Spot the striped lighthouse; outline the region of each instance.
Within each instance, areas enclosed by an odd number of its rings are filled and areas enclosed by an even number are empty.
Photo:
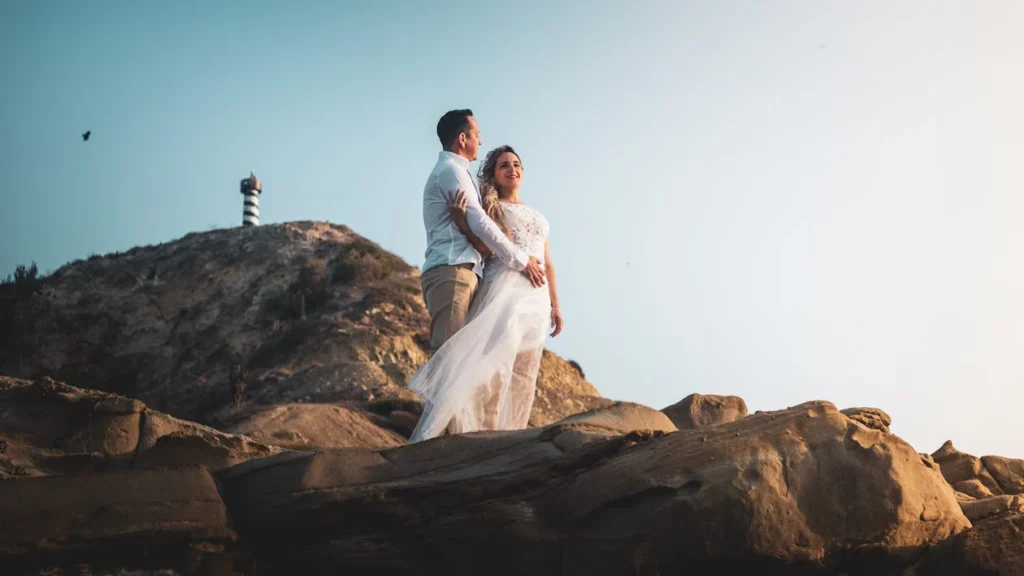
[[[259,225],[259,197],[261,190],[261,183],[251,170],[249,177],[241,180],[240,185],[240,191],[244,198],[243,203],[243,214],[242,225],[246,227]]]

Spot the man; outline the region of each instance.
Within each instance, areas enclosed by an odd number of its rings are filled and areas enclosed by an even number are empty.
[[[421,288],[431,319],[431,348],[436,351],[465,324],[468,311],[483,272],[483,257],[474,246],[475,241],[487,249],[504,264],[524,274],[536,288],[545,285],[544,270],[538,259],[527,255],[510,241],[482,209],[480,194],[475,180],[469,170],[469,163],[476,160],[481,143],[478,126],[470,109],[448,111],[437,123],[437,134],[442,146],[437,163],[426,182],[423,199],[423,215],[427,238],[427,245],[421,277]],[[458,230],[449,213],[448,202],[464,192],[469,237]]]

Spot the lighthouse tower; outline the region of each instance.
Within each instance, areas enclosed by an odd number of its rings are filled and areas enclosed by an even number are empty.
[[[240,185],[240,191],[244,198],[243,205],[243,217],[242,225],[246,227],[259,225],[259,197],[261,190],[261,184],[260,180],[256,178],[252,170],[249,177],[241,180]]]

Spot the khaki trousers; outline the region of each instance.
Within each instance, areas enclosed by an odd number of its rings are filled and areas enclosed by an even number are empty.
[[[465,325],[470,305],[479,285],[479,279],[472,269],[472,265],[456,265],[452,266],[437,266],[428,270],[421,275],[421,286],[425,302],[431,318],[431,347],[435,352],[453,335]]]

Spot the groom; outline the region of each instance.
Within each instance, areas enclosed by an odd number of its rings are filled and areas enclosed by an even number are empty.
[[[470,109],[448,111],[437,123],[437,134],[443,149],[425,185],[423,199],[423,216],[427,237],[427,245],[421,277],[421,288],[431,319],[431,348],[436,351],[465,324],[469,308],[483,274],[483,257],[473,245],[475,240],[488,249],[504,264],[524,274],[536,288],[545,284],[544,269],[537,258],[529,256],[513,244],[482,209],[479,188],[469,169],[469,163],[476,160],[480,145],[479,129]],[[464,193],[470,238],[458,230],[449,213],[448,204],[460,191]]]

